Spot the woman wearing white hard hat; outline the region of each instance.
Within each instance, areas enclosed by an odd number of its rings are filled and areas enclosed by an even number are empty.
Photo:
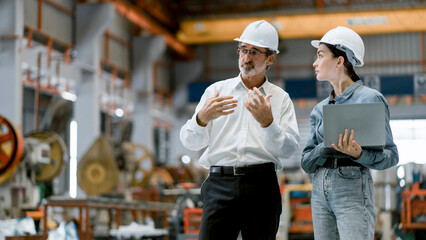
[[[302,168],[308,173],[313,173],[313,186],[311,203],[313,219],[314,233],[315,240],[332,240],[336,239],[349,240],[373,240],[376,220],[376,215],[374,199],[374,184],[371,176],[370,169],[383,170],[396,165],[398,161],[398,155],[397,148],[393,141],[392,133],[389,124],[389,109],[385,98],[380,92],[364,86],[358,75],[354,72],[354,67],[361,67],[364,63],[364,44],[360,36],[351,29],[344,27],[337,27],[326,33],[321,40],[315,40],[310,43],[317,49],[317,58],[313,65],[318,81],[329,81],[333,87],[329,97],[317,104],[310,114],[311,133],[302,155]],[[339,135],[338,142],[332,145],[336,152],[331,154],[324,152],[323,106],[329,104],[373,103],[380,102],[384,103],[385,109],[386,143],[383,150],[374,150],[362,148],[354,138],[356,134],[353,130],[347,129]]]
[[[279,225],[282,204],[276,171],[282,168],[281,158],[289,158],[298,147],[299,137],[297,123],[293,104],[288,95],[283,89],[269,82],[265,74],[267,69],[273,62],[278,51],[278,33],[270,23],[263,20],[249,24],[240,37],[235,39],[239,44],[237,50],[239,58],[238,62],[240,74],[236,77],[214,83],[206,89],[192,117],[181,129],[180,138],[184,146],[191,150],[205,150],[199,161],[202,166],[210,169],[210,174],[203,184],[201,190],[203,205],[203,211],[199,235],[199,240],[236,240],[240,231],[244,240],[275,240]]]

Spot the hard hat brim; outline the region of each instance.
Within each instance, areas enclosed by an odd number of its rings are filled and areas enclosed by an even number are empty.
[[[318,48],[321,43],[325,43],[329,44],[331,43],[323,42],[319,41],[321,40],[312,40],[311,43],[312,46],[316,48]],[[364,64],[363,60],[358,59],[360,58],[355,57],[356,59],[356,64],[353,64],[354,67],[360,67],[364,65]],[[330,44],[333,45],[334,45],[334,44]]]
[[[311,43],[312,46],[316,48],[318,48],[320,44],[320,40],[312,40]]]
[[[256,42],[248,40],[246,40],[239,38],[235,38],[234,41],[242,42],[252,45],[259,47],[268,49],[275,52],[277,55],[279,52],[279,50],[270,49],[268,46],[262,45]]]

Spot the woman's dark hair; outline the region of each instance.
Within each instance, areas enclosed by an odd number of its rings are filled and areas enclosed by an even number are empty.
[[[323,43],[324,44],[329,48],[335,58],[339,57],[340,56],[344,57],[344,62],[345,70],[349,77],[355,82],[358,80],[360,80],[360,78],[356,73],[352,65],[347,58],[347,56],[345,52],[336,48],[334,45]]]

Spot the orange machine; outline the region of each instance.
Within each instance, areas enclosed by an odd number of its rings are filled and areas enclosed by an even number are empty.
[[[199,233],[199,229],[201,221],[202,211],[202,209],[200,208],[189,208],[184,210],[184,233]]]
[[[411,189],[405,190],[402,194],[402,205],[401,220],[402,230],[404,231],[413,230],[426,229],[426,222],[416,222],[412,219],[421,216],[426,216],[426,189],[420,189],[419,182],[413,184]]]

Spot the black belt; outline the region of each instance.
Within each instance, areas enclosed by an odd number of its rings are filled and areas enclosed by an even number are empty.
[[[271,163],[260,164],[243,166],[211,166],[210,169],[210,173],[225,175],[231,175],[235,176],[240,175],[251,175],[260,174],[271,173],[271,172],[275,173],[275,164],[271,162]]]
[[[336,168],[344,166],[352,166],[363,167],[362,165],[348,158],[328,158],[322,166],[322,167],[327,168]]]

